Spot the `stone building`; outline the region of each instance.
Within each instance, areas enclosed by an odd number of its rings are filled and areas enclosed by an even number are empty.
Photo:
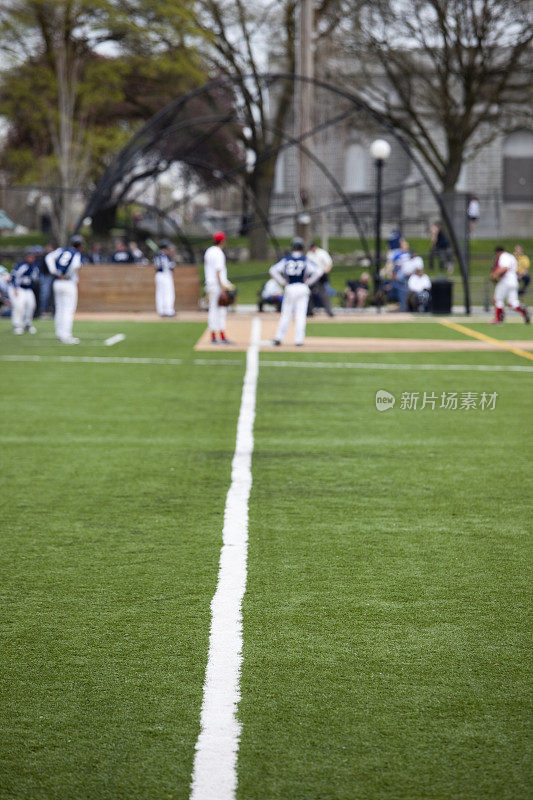
[[[342,124],[326,128],[313,138],[312,150],[351,202],[366,233],[372,232],[375,218],[375,166],[369,152],[370,143],[377,137],[386,139],[391,146],[391,154],[383,169],[383,215],[385,227],[399,225],[409,235],[425,235],[431,222],[438,217],[438,206],[416,167],[394,137],[356,118],[351,118]],[[502,135],[483,147],[471,160],[464,164],[455,192],[478,197],[480,205],[480,217],[474,234],[480,237],[533,236],[533,130],[521,126],[506,135]],[[292,223],[291,216],[298,208],[298,154],[293,147],[279,153],[271,212],[274,219],[274,229],[285,234]],[[313,182],[311,205],[316,209],[314,225],[320,227],[319,218],[328,227],[330,235],[354,235],[353,227],[337,192],[331,182],[320,169],[313,165]]]

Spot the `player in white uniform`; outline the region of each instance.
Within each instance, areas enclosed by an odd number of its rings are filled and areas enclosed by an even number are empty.
[[[39,271],[36,261],[36,254],[33,248],[26,251],[24,260],[18,263],[11,272],[11,279],[8,285],[8,291],[12,309],[12,325],[14,334],[22,334],[26,331],[33,335],[37,332],[33,324],[33,317],[36,306],[36,300],[32,285],[39,283]]]
[[[171,317],[175,315],[175,290],[173,276],[173,272],[175,264],[171,257],[171,245],[166,239],[159,243],[160,252],[154,257],[156,296],[155,295],[156,304],[156,310],[159,315],[163,317]]]
[[[54,319],[56,335],[59,341],[65,344],[79,344],[79,339],[72,336],[73,320],[78,298],[78,271],[82,265],[82,258],[81,251],[84,241],[82,237],[75,235],[70,240],[70,246],[66,248],[58,248],[46,255],[45,260],[50,273],[55,277],[53,286],[55,307],[55,315]]]
[[[304,255],[304,243],[302,239],[296,237],[292,243],[290,255],[283,258],[270,268],[269,274],[281,285],[285,287],[280,319],[273,344],[280,345],[286,334],[293,315],[295,320],[295,345],[302,346],[305,336],[306,316],[311,287],[320,278],[323,273],[321,269]]]
[[[226,257],[223,251],[227,236],[221,231],[217,231],[213,237],[214,244],[205,251],[204,258],[205,288],[209,298],[208,317],[208,325],[212,343],[230,344],[226,334],[227,307],[219,305],[220,297],[224,290],[231,287],[227,277]],[[217,341],[217,332],[220,336]]]
[[[324,309],[330,318],[334,316],[328,291],[329,281],[329,275],[333,267],[333,261],[330,255],[325,249],[321,248],[313,241],[307,254],[307,258],[315,263],[322,273],[314,288],[313,296],[311,296],[308,311],[308,315],[313,315],[314,307],[313,298],[317,294]]]
[[[494,294],[495,318],[491,324],[501,324],[503,321],[503,312],[505,303],[514,310],[522,314],[526,323],[530,323],[530,317],[526,307],[520,304],[518,296],[518,292],[519,284],[517,274],[518,264],[516,258],[510,253],[506,251],[500,246],[495,249],[495,259],[493,269],[491,275],[496,282]]]

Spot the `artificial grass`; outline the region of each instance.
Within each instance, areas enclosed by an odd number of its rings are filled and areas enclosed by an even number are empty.
[[[531,376],[477,374],[334,372],[316,380],[316,370],[286,368],[271,379],[269,370],[261,371],[250,525],[249,581],[244,606],[244,660],[240,714],[243,730],[239,759],[239,798],[345,799],[357,800],[525,798],[530,795],[527,740],[530,733],[527,619],[530,578],[529,514],[523,503],[529,484],[527,449],[523,438]],[[376,412],[373,398],[380,387],[400,396],[402,391],[498,391],[499,397],[495,412],[429,410]]]
[[[529,518],[523,501],[530,493],[526,435],[531,393],[531,374],[268,367],[281,354],[261,353],[250,519],[249,581],[244,607],[244,658],[239,715],[243,723],[239,762],[239,798],[459,799],[498,798],[520,800],[528,796],[527,748],[530,715],[526,617],[530,581]],[[74,323],[83,344],[67,349],[54,342],[51,322],[39,320],[37,336],[12,337],[8,322],[0,324],[0,353],[25,355],[176,358],[181,364],[3,362],[0,408],[3,467],[1,571],[3,679],[0,719],[4,733],[0,750],[0,798],[27,800],[187,797],[199,719],[209,631],[209,606],[216,582],[225,497],[229,484],[245,358],[243,353],[210,352],[211,366],[195,366],[194,344],[205,327],[196,323]],[[312,354],[283,354],[282,362],[530,366],[530,362],[511,353]],[[400,396],[403,391],[497,391],[495,411],[401,411]],[[393,392],[398,400],[393,411],[377,413],[374,400],[377,388]],[[127,339],[110,349],[100,346],[104,337],[123,331]],[[412,333],[426,337],[428,326],[414,324]]]
[[[216,373],[171,366],[2,362],[3,388],[1,399],[3,473],[1,570],[3,679],[0,713],[3,735],[0,750],[0,797],[22,799],[187,797],[194,745],[199,729],[199,715],[208,644],[209,606],[216,582],[225,495],[228,489],[242,379],[241,366]],[[159,352],[170,352],[182,336],[189,350],[194,337],[187,327],[157,331],[144,327],[146,348],[154,355],[154,336],[168,336],[166,349],[160,340]],[[64,354],[65,348],[46,343],[44,350]],[[13,337],[12,347],[24,347],[23,337]]]
[[[363,322],[359,324],[352,322],[318,323],[308,322],[306,326],[306,332],[309,336],[342,337],[350,338],[357,337],[416,339],[423,338],[427,339],[462,340],[470,338],[464,334],[440,324],[431,317],[421,329],[418,320],[413,322],[389,323],[385,322],[379,323]]]

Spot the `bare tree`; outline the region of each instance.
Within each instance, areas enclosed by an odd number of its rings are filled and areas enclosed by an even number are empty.
[[[239,0],[199,0],[196,23],[212,44],[207,55],[213,73],[239,78],[238,89],[246,123],[241,128],[242,143],[249,155],[249,170],[246,181],[263,216],[268,217],[272,193],[278,148],[282,145],[292,106],[294,87],[292,77],[282,81],[277,92],[271,92],[261,77],[269,66],[276,65],[276,71],[295,74],[297,39],[297,0],[263,0],[252,4]],[[318,35],[325,35],[339,23],[340,0],[322,0],[314,5],[315,24]],[[252,226],[250,234],[250,250],[253,258],[265,257],[267,248],[267,234],[263,226]]]
[[[354,0],[353,5],[359,15],[357,28],[344,21],[344,36],[355,65],[355,85],[360,94],[395,126],[435,173],[444,192],[454,190],[463,162],[496,137],[502,130],[517,127],[528,113],[531,120],[531,45],[533,38],[530,0],[377,0],[362,4]]]

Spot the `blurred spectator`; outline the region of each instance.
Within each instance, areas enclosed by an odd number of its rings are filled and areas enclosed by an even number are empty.
[[[412,255],[409,249],[409,242],[402,238],[399,252],[393,257],[393,288],[398,299],[402,311],[407,311],[407,280],[412,271],[410,264]]]
[[[514,255],[518,263],[517,275],[520,287],[518,294],[521,295],[525,294],[531,279],[529,272],[530,266],[530,258],[525,254],[522,245],[517,244],[514,249]]]
[[[401,248],[402,241],[404,241],[403,237],[399,229],[393,229],[387,241],[388,246],[388,250],[386,256],[386,264],[391,266],[395,256],[400,252]]]
[[[283,299],[283,287],[280,286],[275,279],[270,278],[263,286],[259,292],[258,303],[258,311],[262,312],[265,304],[273,305],[278,312],[281,311],[281,307]]]
[[[369,273],[363,272],[358,280],[347,281],[345,288],[345,303],[347,308],[356,308],[360,309],[364,307],[368,297],[371,277]]]
[[[414,270],[408,280],[408,285],[407,306],[410,311],[419,312],[429,312],[431,307],[431,289],[432,285],[429,276],[425,274],[423,261],[421,257],[417,256],[411,260],[414,264]]]
[[[133,257],[135,263],[140,264],[147,264],[148,262],[138,244],[134,241],[129,241],[129,250]]]
[[[393,266],[392,261],[386,263],[384,267],[380,270],[380,280],[379,287],[372,301],[378,307],[385,305],[390,302],[398,302],[398,295],[393,276]]]
[[[108,258],[103,252],[101,244],[98,242],[92,242],[91,249],[87,257],[89,263],[96,264],[100,264],[108,262]]]
[[[435,256],[439,264],[439,269],[442,271],[446,270],[450,275],[453,271],[452,253],[449,241],[443,230],[440,221],[435,221],[430,229],[430,234],[431,244],[429,258],[429,270],[433,271]]]
[[[114,263],[134,263],[134,257],[126,244],[123,240],[117,239],[115,242],[115,250],[112,256],[111,261]]]
[[[52,309],[52,297],[53,277],[50,272],[46,263],[46,255],[54,250],[54,244],[50,242],[43,248],[41,247],[35,248],[40,276],[39,278],[38,307],[38,316],[51,313]]]
[[[470,195],[468,204],[467,209],[467,215],[469,222],[469,231],[471,235],[474,233],[476,224],[479,218],[480,211],[479,202],[478,198],[474,195]]]
[[[39,269],[36,263],[37,255],[33,247],[26,250],[24,259],[16,264],[11,273],[11,280],[9,286],[9,293],[12,309],[11,317],[14,334],[22,334],[26,331],[34,335],[37,331],[33,325],[33,317],[36,306],[36,300],[34,289],[39,280]]]

